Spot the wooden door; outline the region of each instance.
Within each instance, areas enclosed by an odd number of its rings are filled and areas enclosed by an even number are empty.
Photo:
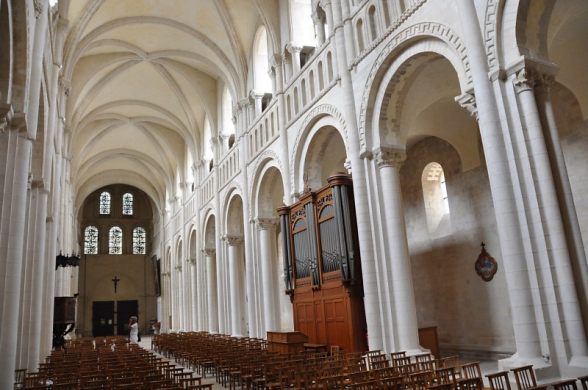
[[[93,323],[92,331],[94,337],[105,336],[114,336],[114,301],[94,301],[92,306],[93,310],[92,325]]]

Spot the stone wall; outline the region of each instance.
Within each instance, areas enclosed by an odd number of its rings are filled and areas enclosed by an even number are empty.
[[[496,358],[515,352],[514,338],[505,277],[502,265],[490,190],[486,168],[482,165],[462,173],[459,155],[450,144],[436,137],[428,137],[413,145],[407,152],[407,159],[401,169],[401,176],[409,249],[411,258],[419,327],[437,326],[442,353],[458,352],[463,355],[474,355],[478,358]],[[431,231],[427,225],[421,178],[425,166],[431,162],[438,162],[443,168],[446,179],[450,213],[441,223],[439,229]],[[480,252],[481,241],[486,243],[486,248],[498,263],[498,272],[490,282],[485,282],[475,273],[474,264]]]

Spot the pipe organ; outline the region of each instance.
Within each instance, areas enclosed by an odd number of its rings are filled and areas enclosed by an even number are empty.
[[[305,333],[309,338],[309,343],[336,345],[347,351],[362,351],[367,349],[367,340],[359,253],[351,177],[346,174],[336,174],[328,178],[328,185],[315,192],[307,190],[295,204],[278,209],[284,239],[283,252],[286,293],[290,295],[293,304],[295,330]]]

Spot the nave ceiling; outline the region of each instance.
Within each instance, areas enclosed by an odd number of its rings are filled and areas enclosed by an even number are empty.
[[[234,101],[247,95],[251,51],[257,28],[261,25],[277,26],[278,17],[277,2],[266,0],[60,0],[57,6],[61,20],[67,26],[63,50],[62,78],[69,88],[65,115],[66,127],[69,132],[68,151],[72,159],[72,177],[77,193],[76,204],[80,204],[89,193],[104,185],[123,182],[137,186],[149,194],[158,207],[163,207],[167,189],[174,188],[178,178],[182,181],[185,167],[180,166],[189,152],[195,165],[202,159],[202,137],[206,117],[215,132],[219,121],[218,107],[223,88],[227,87]],[[275,42],[275,27],[268,29],[269,42]]]

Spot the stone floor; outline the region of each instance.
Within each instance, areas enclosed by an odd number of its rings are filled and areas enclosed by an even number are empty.
[[[485,375],[491,373],[498,371],[498,361],[480,361],[480,367],[481,369],[485,387],[489,387],[488,381]],[[143,336],[139,344],[139,345],[147,350],[151,351],[151,336]],[[224,389],[224,387],[216,382],[214,378],[209,377],[207,378],[203,378],[202,384],[213,384],[213,389]],[[174,359],[168,359],[172,361],[177,364]],[[158,355],[165,359],[167,358],[158,354]],[[186,370],[191,371],[187,367]],[[153,352],[157,354],[156,352],[152,351]]]

